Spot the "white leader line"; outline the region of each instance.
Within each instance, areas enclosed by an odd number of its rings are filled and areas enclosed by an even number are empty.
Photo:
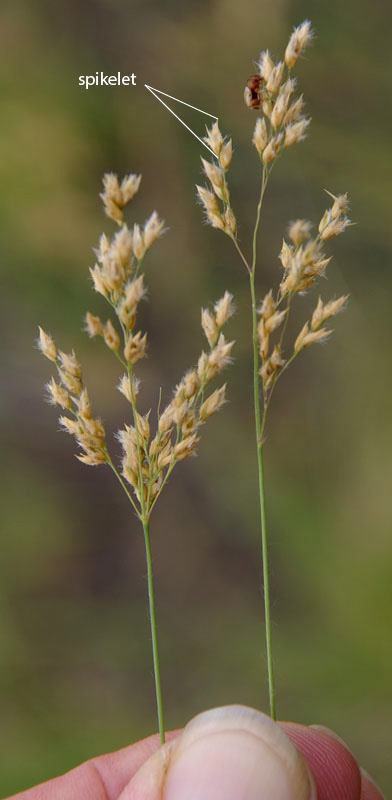
[[[204,114],[218,120],[216,116],[203,111],[185,102],[171,96],[159,90],[154,89],[145,83],[145,87],[152,93],[154,97],[162,103],[167,110],[169,110],[184,127],[195,136],[201,144],[209,150],[209,152],[217,158],[217,156],[205,142],[178,116],[157,94],[162,94],[170,98]]]

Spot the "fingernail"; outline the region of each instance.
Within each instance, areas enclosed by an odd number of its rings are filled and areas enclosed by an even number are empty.
[[[379,787],[372,778],[365,770],[361,768],[361,774],[363,780],[364,778],[366,783],[374,790],[374,800],[386,800],[386,798]],[[373,793],[369,799],[373,798]],[[364,784],[364,779],[363,782]]]
[[[337,734],[332,730],[326,726],[317,724],[313,724],[309,726],[309,727],[327,735],[331,738],[338,742],[352,755],[353,755],[351,750],[344,740]]]
[[[211,710],[198,715],[187,725],[172,752],[162,792],[162,800],[214,800],[218,797],[223,797],[227,800],[259,800],[263,796],[281,800],[311,800],[316,797],[314,785],[305,762],[287,736],[269,717],[255,710],[242,706],[229,706]]]

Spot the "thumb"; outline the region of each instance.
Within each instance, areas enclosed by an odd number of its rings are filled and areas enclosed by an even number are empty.
[[[143,765],[120,795],[119,800],[205,800],[258,800],[262,797],[278,800],[315,800],[317,796],[313,779],[304,760],[285,733],[267,716],[253,709],[237,705],[213,709],[200,714],[189,722],[179,737],[163,746]]]

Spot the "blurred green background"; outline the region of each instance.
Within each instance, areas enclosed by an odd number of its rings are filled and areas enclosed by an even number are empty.
[[[0,32],[2,114],[0,155],[2,242],[2,520],[0,577],[0,792],[2,797],[62,772],[91,756],[124,746],[156,729],[142,536],[123,496],[105,468],[88,469],[75,460],[72,438],[58,434],[57,413],[44,404],[43,387],[52,372],[34,347],[38,322],[51,332],[64,350],[76,348],[95,407],[112,433],[122,424],[127,405],[115,388],[119,371],[107,351],[80,331],[85,310],[105,314],[103,300],[91,291],[88,270],[101,231],[115,228],[102,214],[98,196],[103,172],[143,172],[142,187],[131,212],[140,223],[156,207],[170,229],[151,252],[146,270],[150,296],[140,320],[149,333],[149,358],[141,366],[143,409],[154,406],[160,385],[165,398],[202,348],[199,309],[228,289],[235,295],[238,310],[229,332],[236,339],[235,362],[228,375],[230,404],[204,430],[198,456],[178,468],[151,521],[167,727],[182,726],[194,713],[214,705],[239,702],[267,710],[254,442],[252,420],[247,278],[226,238],[203,224],[193,185],[200,180],[200,145],[144,88],[144,82],[219,116],[222,129],[233,136],[235,152],[231,174],[233,202],[239,217],[241,239],[247,249],[258,189],[257,158],[250,141],[256,116],[243,105],[243,87],[262,48],[281,55],[293,25],[310,17],[318,35],[296,71],[313,121],[307,141],[291,149],[273,172],[265,209],[259,296],[279,279],[277,256],[287,221],[300,216],[318,220],[327,201],[322,189],[349,193],[356,227],[330,244],[334,258],[322,290],[325,298],[349,292],[352,300],[327,347],[310,349],[279,385],[269,422],[266,462],[273,602],[273,630],[279,717],[334,727],[387,792],[392,786],[389,770],[392,650],[390,632],[392,555],[391,452],[391,248],[391,5],[380,0],[314,2],[251,0],[142,0],[9,1],[2,4]],[[79,88],[78,76],[99,72],[137,74],[137,87]],[[318,294],[298,303],[298,329]],[[186,119],[203,133],[204,120],[190,111]]]

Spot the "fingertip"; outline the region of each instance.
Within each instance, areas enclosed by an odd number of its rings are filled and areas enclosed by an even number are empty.
[[[386,800],[385,796],[367,772],[361,768],[361,776],[362,780],[361,793],[360,800]]]
[[[218,797],[223,797],[227,800],[257,800],[261,797],[272,797],[276,800],[316,800],[316,790],[309,768],[290,740],[276,723],[264,714],[243,706],[230,706],[203,712],[189,722],[180,737],[154,755],[139,771],[118,800],[208,800],[214,800]]]
[[[310,768],[315,779],[318,793],[318,800],[358,800],[361,796],[361,774],[355,759],[343,741],[335,735],[331,736],[329,732],[321,726],[310,727],[293,723],[280,723],[283,729],[304,757]]]

